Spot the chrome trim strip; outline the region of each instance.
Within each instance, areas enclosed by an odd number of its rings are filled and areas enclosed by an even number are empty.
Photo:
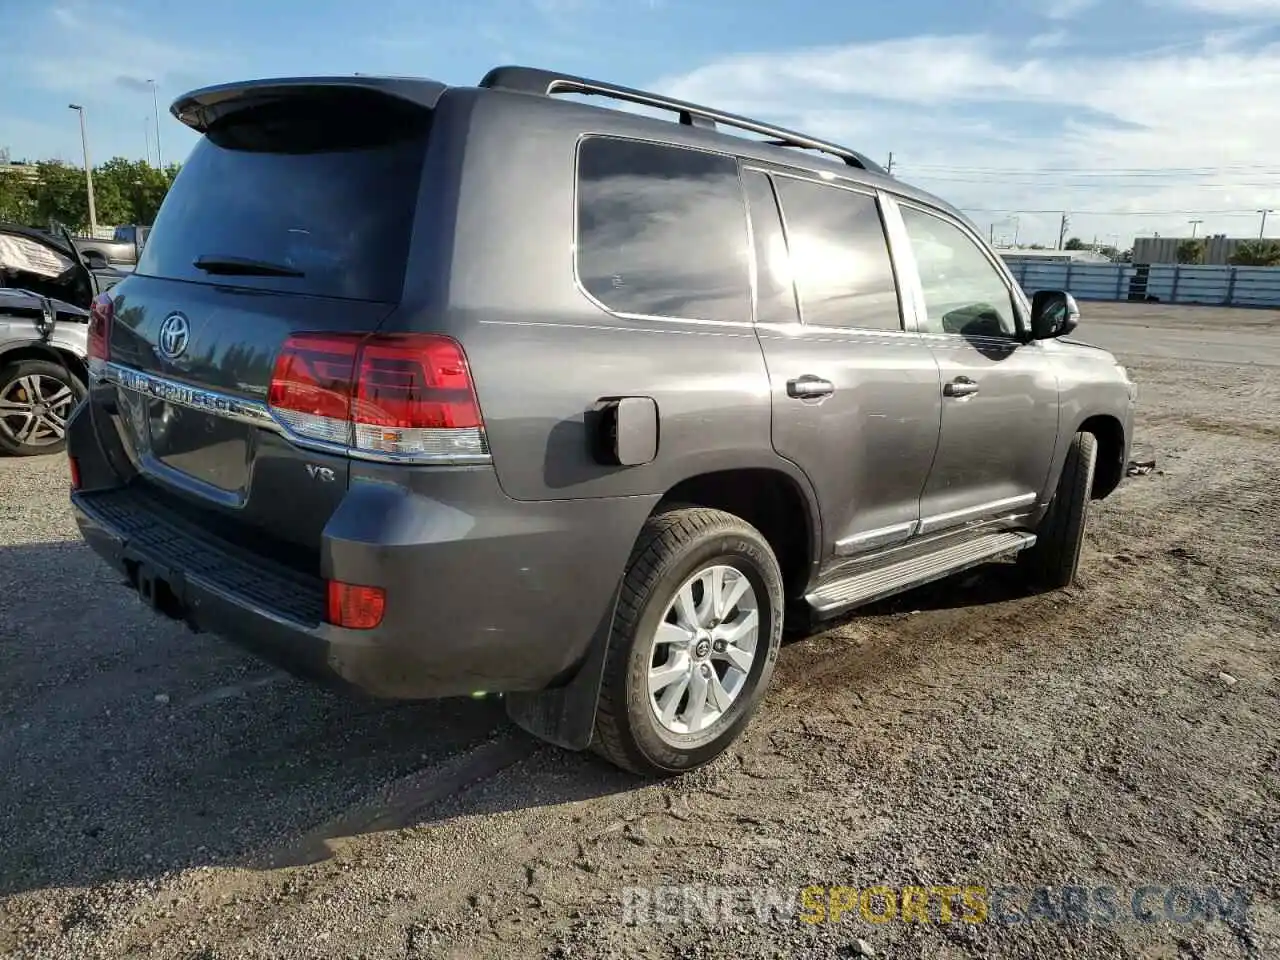
[[[1015,509],[1035,503],[1038,496],[1034,493],[1027,493],[924,518],[920,520],[917,532],[921,534],[927,533],[963,523],[971,518],[981,518],[987,515]]]
[[[264,403],[248,400],[193,386],[112,363],[107,363],[100,378],[136,393],[175,405],[218,416],[225,419],[253,426],[262,427],[283,433],[285,428],[276,421]]]
[[[190,385],[168,378],[130,368],[114,362],[90,361],[90,371],[95,381],[114,384],[133,393],[275,433],[299,448],[355,459],[383,463],[413,465],[480,465],[493,463],[490,454],[432,456],[426,455],[381,453],[299,436],[278,420],[264,403]]]
[[[834,554],[838,557],[845,557],[863,550],[885,545],[910,538],[916,531],[918,521],[908,521],[866,531],[837,541],[834,546]]]

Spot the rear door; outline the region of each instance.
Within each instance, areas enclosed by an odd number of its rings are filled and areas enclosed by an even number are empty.
[[[936,359],[918,335],[904,329],[903,314],[876,193],[747,168],[744,172],[758,265],[757,327],[767,362],[773,398],[773,443],[778,452],[803,468],[819,494],[828,555],[846,556],[907,540],[919,518],[919,502],[939,435],[939,383]]]
[[[284,435],[267,413],[268,391],[277,354],[288,335],[302,331],[366,333],[376,329],[400,300],[427,139],[429,110],[368,90],[294,87],[272,96],[246,96],[244,109],[235,109],[234,97],[219,106],[225,113],[196,145],[163,205],[135,271],[113,289],[114,315],[109,340],[109,376],[117,385],[115,425],[144,483],[180,502],[197,521],[224,530],[242,528],[313,548],[347,485],[347,462],[338,447],[329,453],[303,448]]]
[[[1056,445],[1059,406],[1057,377],[1051,357],[1041,341],[1025,342],[1019,331],[1024,322],[1014,282],[975,236],[956,219],[904,201],[898,204],[910,248],[902,262],[913,261],[923,308],[918,320],[925,340],[938,361],[942,384],[941,434],[937,454],[921,503],[921,533],[928,533],[1029,512],[1044,489]]]

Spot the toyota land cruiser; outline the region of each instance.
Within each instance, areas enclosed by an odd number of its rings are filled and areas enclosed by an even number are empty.
[[[174,116],[203,135],[165,201],[134,272],[93,304],[88,342],[91,385],[68,426],[74,509],[84,537],[157,612],[230,638],[294,672],[386,698],[502,693],[512,719],[537,735],[647,774],[674,774],[710,761],[741,733],[769,685],[786,617],[818,620],[982,562],[1014,555],[1031,582],[1052,589],[1074,580],[1088,507],[1120,484],[1130,445],[1134,387],[1110,353],[1069,339],[1079,313],[1068,293],[1041,292],[1029,300],[972,224],[951,206],[892,177],[857,151],[749,118],[616,85],[527,68],[497,67],[475,87],[365,76],[262,80],[197,90],[174,102]],[[645,106],[675,122],[558,95],[567,93]]]

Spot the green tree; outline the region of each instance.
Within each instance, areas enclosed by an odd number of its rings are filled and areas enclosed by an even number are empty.
[[[118,156],[95,169],[95,187],[101,182],[104,189],[118,192],[128,209],[123,219],[112,221],[118,223],[152,224],[159,208],[179,168],[176,164],[162,170],[144,161],[132,161]]]
[[[0,221],[9,221],[21,224],[31,224],[35,216],[35,204],[31,182],[25,178],[14,173],[0,173]]]
[[[1176,250],[1177,261],[1181,264],[1203,264],[1206,253],[1206,242],[1202,239],[1186,239],[1179,243]]]
[[[1245,266],[1280,266],[1280,242],[1273,240],[1250,240],[1240,243],[1233,254],[1229,257],[1229,261],[1232,265]]]
[[[85,230],[89,225],[87,190],[83,169],[54,161],[37,163],[37,178],[33,188],[36,220],[42,225],[52,222],[60,223],[73,230]],[[109,176],[104,183],[95,178],[94,187],[96,215],[99,224],[110,225],[128,222],[130,208],[116,183]]]
[[[1087,249],[1085,244],[1079,237],[1072,237],[1067,240],[1065,244],[1065,249],[1068,250],[1077,251]]]

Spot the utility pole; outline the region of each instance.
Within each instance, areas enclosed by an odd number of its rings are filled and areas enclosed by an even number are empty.
[[[1067,230],[1070,224],[1070,218],[1065,212],[1061,215],[1060,228],[1057,249],[1062,250],[1065,242]]]
[[[154,79],[146,81],[151,85],[153,96],[153,106],[155,118],[156,145],[157,151],[157,167],[163,170],[163,164],[161,148],[161,140],[160,123],[158,107],[158,98],[156,81]]]
[[[86,180],[88,203],[88,212],[90,224],[90,236],[96,235],[97,226],[95,201],[92,177],[92,169],[88,145],[84,106],[77,104],[68,104],[69,109],[75,110],[79,115],[79,119]]]
[[[1204,222],[1202,219],[1193,219],[1188,221],[1192,228],[1191,239],[1196,239],[1198,225]]]
[[[888,161],[886,169],[886,173],[891,176],[894,164],[894,157],[893,152],[889,152]]]
[[[1257,211],[1261,214],[1261,223],[1259,235],[1260,240],[1264,238],[1267,217],[1269,213],[1276,212],[1272,209],[1261,209]]]
[[[989,230],[989,240],[992,246],[996,245],[995,244],[995,236],[994,231],[995,223],[991,222]]]

